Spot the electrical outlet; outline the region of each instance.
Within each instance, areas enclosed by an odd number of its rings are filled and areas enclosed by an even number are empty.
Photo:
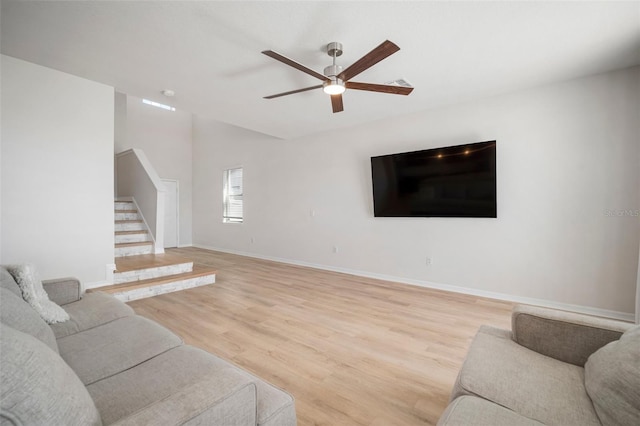
[[[250,241],[252,245],[255,241],[254,237],[251,237],[250,240]]]
[[[333,246],[333,253],[338,253],[339,251],[339,250],[338,246]]]
[[[431,257],[426,257],[426,264],[427,266],[431,266],[432,265],[432,261]]]

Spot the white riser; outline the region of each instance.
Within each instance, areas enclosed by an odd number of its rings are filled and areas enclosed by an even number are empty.
[[[114,293],[113,295],[120,300],[125,302],[154,296],[167,293],[201,286],[215,283],[215,274],[209,275],[172,282],[160,285],[126,291],[119,293]]]
[[[133,202],[120,202],[116,201],[114,205],[115,206],[115,210],[131,210],[135,209],[135,206]]]
[[[115,213],[115,220],[139,220],[140,218],[137,212],[133,213]]]
[[[129,271],[121,273],[114,273],[114,284],[119,284],[127,282],[134,282],[147,279],[156,278],[183,273],[190,272],[193,270],[193,261],[184,263],[152,268]]]
[[[117,247],[115,249],[115,257],[122,257],[135,255],[148,254],[153,254],[153,245],[145,245],[143,246]]]
[[[115,226],[115,231],[127,231],[142,230],[146,230],[146,227],[143,221],[138,223],[116,223]]]
[[[117,244],[121,243],[138,242],[142,242],[151,241],[148,233],[144,232],[146,233],[118,235],[115,235],[115,243]]]

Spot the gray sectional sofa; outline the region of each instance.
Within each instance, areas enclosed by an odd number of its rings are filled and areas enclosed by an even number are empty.
[[[129,306],[104,293],[80,294],[80,283],[72,278],[43,282],[50,299],[63,307],[71,318],[66,322],[49,325],[23,300],[20,290],[13,278],[4,268],[0,268],[0,384],[0,425],[244,425],[287,426],[296,424],[294,400],[289,394],[205,351],[184,344],[180,338],[157,323],[136,315]]]
[[[485,425],[490,426],[522,426],[545,425],[578,426],[599,425],[640,426],[640,327],[633,324],[542,308],[517,305],[512,314],[512,331],[482,326],[474,339],[458,376],[449,405],[438,422],[439,426]]]

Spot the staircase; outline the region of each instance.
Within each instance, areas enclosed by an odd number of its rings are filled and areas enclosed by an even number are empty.
[[[132,201],[115,200],[115,259],[116,269],[114,273],[113,285],[97,288],[93,290],[110,293],[122,301],[129,301],[215,283],[216,270],[205,266],[194,265],[191,260],[168,253],[154,254],[154,244],[150,234]]]
[[[115,256],[120,257],[136,255],[149,254],[154,253],[154,246],[147,229],[146,225],[140,216],[132,201],[115,201]]]

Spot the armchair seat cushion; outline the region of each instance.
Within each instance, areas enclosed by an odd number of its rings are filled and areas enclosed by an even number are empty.
[[[474,339],[459,375],[451,399],[466,395],[477,396],[516,412],[525,417],[550,425],[601,425],[584,385],[584,369],[534,352],[514,342],[509,331],[482,326]]]
[[[51,324],[51,328],[58,339],[105,324],[123,317],[135,315],[134,311],[127,305],[121,302],[114,297],[108,294],[100,292],[86,293],[80,300],[61,306],[69,314],[70,320],[60,323]]]
[[[543,424],[535,420],[530,419],[499,405],[477,397],[471,396],[462,396],[455,399],[447,408],[436,425],[439,426],[467,426],[471,425],[478,426],[543,426]]]

